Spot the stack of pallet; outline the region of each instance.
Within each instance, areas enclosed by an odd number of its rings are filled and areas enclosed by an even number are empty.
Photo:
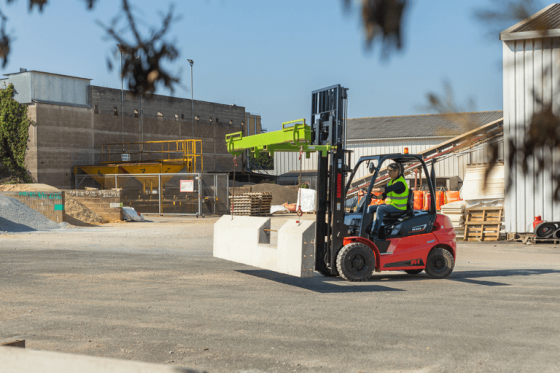
[[[499,240],[503,215],[503,207],[487,207],[485,208],[471,208],[467,210],[467,216],[465,226],[464,241],[495,241]]]
[[[230,196],[232,214],[236,215],[259,216],[269,215],[272,201],[272,193],[268,192],[261,192],[257,193],[246,193]]]
[[[464,232],[464,215],[466,203],[463,201],[458,201],[450,203],[441,206],[441,213],[445,215],[450,218],[451,222],[456,233],[457,237],[462,237]]]

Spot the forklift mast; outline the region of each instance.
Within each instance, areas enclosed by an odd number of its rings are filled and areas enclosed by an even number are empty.
[[[316,270],[325,275],[337,275],[336,264],[337,250],[334,248],[341,248],[343,237],[339,234],[343,228],[344,216],[344,205],[346,193],[346,173],[351,170],[346,166],[350,164],[350,153],[344,149],[346,130],[346,115],[347,89],[339,85],[329,87],[312,92],[311,143],[317,146],[330,146],[332,150],[328,153],[318,153],[316,232],[315,250],[316,258]],[[346,162],[346,153],[349,157]]]
[[[226,135],[225,139],[228,151],[231,155],[236,156],[248,150],[258,159],[260,153],[266,152],[271,155],[278,151],[285,152],[296,152],[305,153],[308,159],[312,152],[318,154],[318,169],[315,254],[316,262],[316,270],[325,275],[337,276],[336,261],[338,251],[342,246],[342,233],[344,218],[344,205],[346,193],[346,173],[350,172],[350,152],[344,149],[346,120],[347,89],[338,84],[312,92],[311,119],[311,126],[307,125],[303,119],[282,123],[282,130],[243,137],[242,131]]]

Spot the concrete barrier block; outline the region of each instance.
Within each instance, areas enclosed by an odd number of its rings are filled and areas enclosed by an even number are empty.
[[[266,244],[270,243],[270,236],[263,229],[270,229],[270,218],[243,216],[238,216],[224,215],[214,225],[214,240],[213,253],[214,257],[233,261],[258,267],[263,259],[262,251],[259,247],[259,244]],[[264,261],[268,261],[267,257]]]
[[[97,373],[101,372],[112,373],[177,373],[181,372],[186,373],[202,373],[201,371],[173,366],[107,358],[45,351],[35,350],[13,347],[0,347],[0,371],[3,373],[59,373],[66,372]]]
[[[294,221],[289,221],[278,230],[278,246],[270,245],[270,235],[263,229],[270,229],[270,218],[242,216],[234,216],[233,221],[230,215],[225,215],[214,224],[214,244],[213,253],[214,257],[286,274],[299,277],[312,277],[314,268],[315,221],[303,221],[299,224]]]
[[[314,256],[315,238],[315,221],[302,221],[298,224],[294,219],[285,223],[278,231],[278,272],[300,277],[313,277],[314,266],[315,260]]]

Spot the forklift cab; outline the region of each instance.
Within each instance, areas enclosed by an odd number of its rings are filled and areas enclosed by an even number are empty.
[[[389,154],[391,155],[368,156],[360,158],[349,178],[346,190],[351,190],[351,184],[354,177],[359,170],[367,169],[372,175],[366,192],[358,204],[356,211],[345,214],[344,224],[348,227],[347,235],[362,237],[372,240],[370,233],[374,218],[373,214],[367,212],[372,200],[372,190],[377,182],[383,180],[390,181],[386,171],[386,166],[393,162],[399,164],[402,171],[406,166],[417,165],[422,168],[425,175],[430,175],[426,165],[421,155],[405,154]],[[412,236],[431,232],[436,218],[435,192],[432,178],[427,178],[431,202],[428,210],[414,210],[414,195],[412,189],[409,193],[406,210],[392,213],[386,213],[379,231],[379,237],[375,241],[381,252],[385,252],[389,242],[383,243],[386,239]]]

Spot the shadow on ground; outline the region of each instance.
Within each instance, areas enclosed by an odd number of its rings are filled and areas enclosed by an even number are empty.
[[[316,274],[316,277],[310,278],[298,278],[283,274],[265,270],[238,270],[237,272],[308,290],[320,293],[352,293],[371,292],[404,291],[406,290],[375,284],[382,281],[386,284],[391,281],[395,282],[408,281],[423,281],[432,280],[424,273],[414,275],[389,273],[385,274],[379,273],[375,273],[369,281],[365,282],[349,282],[337,277],[324,277]],[[463,271],[453,272],[450,276],[443,281],[456,281],[474,285],[487,286],[509,286],[512,284],[487,280],[486,278],[504,278],[515,276],[531,276],[549,274],[560,274],[560,270],[538,269],[513,269],[509,270],[499,270]]]
[[[4,218],[0,217],[0,231],[15,232],[13,233],[30,232],[35,231],[37,230],[33,228],[26,225],[13,222]]]

